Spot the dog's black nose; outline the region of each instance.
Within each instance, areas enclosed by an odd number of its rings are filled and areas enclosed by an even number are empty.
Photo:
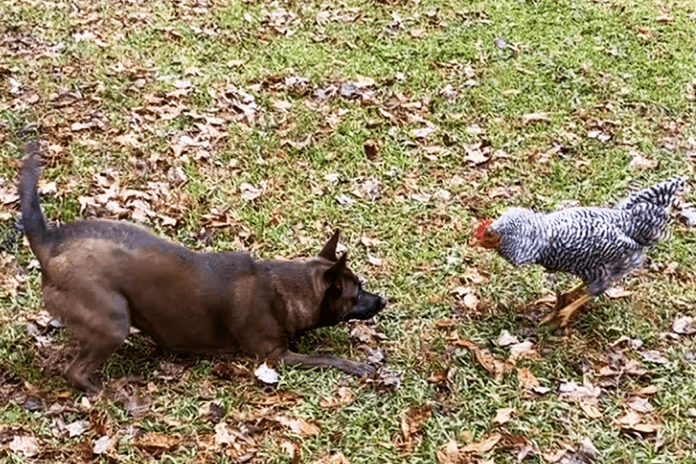
[[[379,303],[379,308],[381,309],[385,307],[387,303],[387,300],[383,297],[381,296],[380,295],[378,305]]]

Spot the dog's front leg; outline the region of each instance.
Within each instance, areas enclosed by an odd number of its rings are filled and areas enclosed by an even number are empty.
[[[316,367],[325,368],[332,367],[356,376],[371,375],[375,374],[375,368],[365,363],[356,362],[337,357],[327,356],[311,356],[303,355],[286,350],[285,352],[275,357],[275,359],[291,364],[295,364],[310,367]]]

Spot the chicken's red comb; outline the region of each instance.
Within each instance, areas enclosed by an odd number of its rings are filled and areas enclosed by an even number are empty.
[[[475,236],[478,240],[482,240],[486,230],[489,225],[493,223],[493,219],[486,219],[481,222],[476,228],[474,234],[475,232]]]

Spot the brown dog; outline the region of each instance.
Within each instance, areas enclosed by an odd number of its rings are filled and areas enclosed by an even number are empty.
[[[19,181],[19,189],[23,226],[32,250],[41,264],[44,305],[49,312],[61,318],[79,344],[79,351],[64,374],[75,387],[95,391],[100,390],[88,378],[124,341],[132,325],[152,337],[156,343],[173,350],[197,353],[231,352],[238,349],[250,355],[313,367],[333,367],[355,375],[370,374],[375,370],[369,365],[335,357],[302,355],[290,351],[289,345],[296,335],[313,328],[334,325],[349,319],[370,319],[387,304],[384,298],[364,291],[359,281],[347,266],[347,256],[336,257],[337,231],[316,258],[302,260],[255,260],[245,253],[198,253],[152,234],[142,227],[124,221],[84,220],[72,222],[55,229],[47,229],[40,207],[37,186],[40,170],[40,144],[32,141],[24,146],[27,152]]]

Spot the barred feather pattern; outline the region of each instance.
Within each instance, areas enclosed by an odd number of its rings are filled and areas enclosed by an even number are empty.
[[[568,272],[584,280],[591,295],[600,295],[615,281],[623,277],[642,263],[645,249],[666,236],[667,210],[673,200],[675,193],[686,184],[682,177],[676,177],[632,195],[618,203],[614,208],[584,207],[571,208],[551,213],[540,213],[520,208],[512,208],[489,226],[502,236],[497,251],[515,266],[531,263],[542,265],[548,270]]]

